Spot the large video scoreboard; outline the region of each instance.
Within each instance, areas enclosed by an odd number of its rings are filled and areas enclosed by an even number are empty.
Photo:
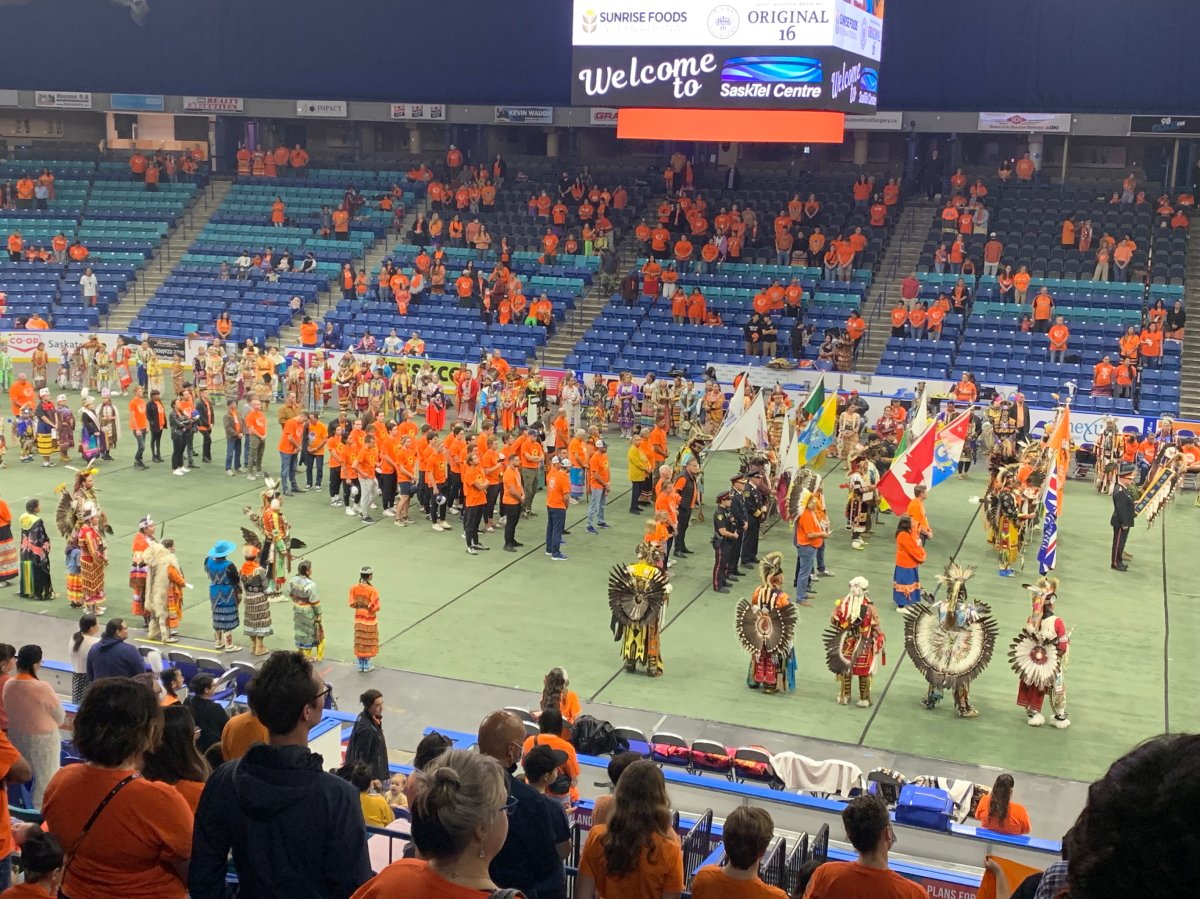
[[[714,109],[818,109],[870,114],[876,108],[882,39],[883,0],[573,0],[573,104],[615,107],[680,107]]]

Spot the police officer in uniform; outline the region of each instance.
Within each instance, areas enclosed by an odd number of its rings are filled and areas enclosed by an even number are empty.
[[[735,542],[731,552],[728,565],[730,578],[735,579],[740,577],[742,573],[738,566],[742,557],[742,551],[749,515],[743,494],[747,480],[745,476],[739,473],[730,478],[732,499],[730,510],[736,536]]]
[[[713,589],[719,593],[729,593],[729,569],[733,556],[733,548],[740,531],[736,530],[736,525],[730,509],[733,498],[732,491],[725,491],[717,497],[717,510],[713,517],[714,533],[712,544],[714,548]]]
[[[760,562],[757,556],[761,524],[765,518],[767,510],[766,498],[761,490],[746,478],[741,491],[741,498],[747,514],[747,526],[742,542],[740,554],[740,561],[743,566],[749,566]]]
[[[1134,501],[1130,486],[1136,470],[1136,465],[1124,462],[1119,464],[1117,485],[1113,489],[1112,497],[1114,510],[1110,522],[1113,529],[1113,537],[1110,564],[1111,569],[1123,572],[1129,570],[1125,562],[1130,556],[1124,552],[1130,529],[1134,524],[1135,518]]]

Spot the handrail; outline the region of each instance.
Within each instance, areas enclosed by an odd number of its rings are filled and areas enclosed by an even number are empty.
[[[713,809],[707,809],[684,836],[681,841],[684,865],[685,884],[690,884],[692,876],[709,854],[711,850],[713,815]]]
[[[785,837],[779,837],[764,857],[760,864],[759,871],[761,879],[769,885],[787,890],[787,871],[786,867],[787,849]]]

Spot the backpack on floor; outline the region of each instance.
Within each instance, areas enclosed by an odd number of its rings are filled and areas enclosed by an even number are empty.
[[[581,715],[574,721],[571,741],[579,754],[595,756],[616,752],[618,748],[618,742],[613,727],[610,722],[597,719],[589,715]]]

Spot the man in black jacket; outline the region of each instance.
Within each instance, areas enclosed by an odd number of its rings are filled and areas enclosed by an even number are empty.
[[[351,784],[324,771],[324,759],[307,748],[309,730],[321,721],[327,688],[308,659],[298,652],[275,652],[255,677],[249,697],[250,709],[269,732],[268,743],[253,745],[242,758],[222,765],[209,778],[197,807],[188,885],[191,899],[224,899],[227,862],[231,850],[242,896],[286,896],[290,899],[346,899],[372,876],[359,795]]]
[[[189,694],[183,704],[191,710],[198,733],[196,743],[198,749],[203,755],[213,744],[219,744],[222,731],[229,718],[225,708],[214,700],[216,679],[211,673],[200,672],[193,677],[189,686]]]
[[[215,417],[213,407],[207,387],[199,387],[195,408],[197,414],[196,421],[196,430],[202,435],[202,463],[212,463],[212,435]]]
[[[128,635],[128,628],[123,619],[116,618],[109,621],[99,642],[92,646],[88,653],[86,666],[89,682],[104,677],[133,677],[146,672],[146,665],[138,649],[133,645],[126,642]]]
[[[1122,572],[1127,571],[1125,548],[1130,528],[1134,525],[1135,515],[1133,498],[1130,487],[1136,468],[1132,463],[1120,463],[1117,484],[1114,488],[1112,496],[1114,510],[1110,520],[1113,531],[1113,537],[1110,564],[1111,568]]]

